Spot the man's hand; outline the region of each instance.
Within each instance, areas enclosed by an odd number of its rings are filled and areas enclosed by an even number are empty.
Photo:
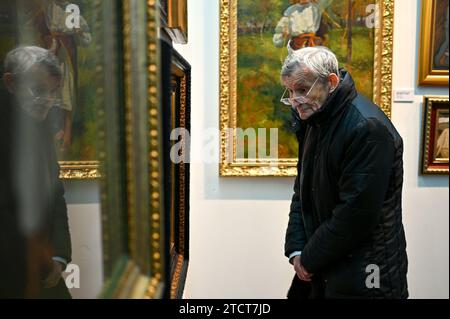
[[[303,281],[310,282],[313,275],[313,274],[308,273],[301,264],[301,256],[295,256],[293,260],[294,269],[297,274],[298,277]]]
[[[55,261],[53,261],[53,265],[52,269],[50,273],[44,282],[44,288],[52,288],[56,286],[61,278],[62,274],[62,266],[59,262]]]

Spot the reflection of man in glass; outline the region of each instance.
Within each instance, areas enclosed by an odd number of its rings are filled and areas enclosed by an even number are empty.
[[[71,259],[71,241],[63,186],[59,178],[59,168],[54,147],[52,134],[47,118],[49,111],[57,102],[61,85],[62,75],[59,62],[55,56],[47,50],[37,47],[20,47],[8,53],[5,62],[3,79],[6,89],[9,93],[9,101],[3,101],[0,110],[0,146],[2,150],[0,161],[0,297],[17,297],[70,298],[70,294],[61,277],[62,272]]]
[[[320,45],[324,44],[323,32],[318,32],[321,27],[322,15],[326,7],[328,7],[332,0],[295,0],[293,5],[286,9],[282,18],[278,23],[273,40],[276,47],[283,47],[287,39],[288,41],[288,50],[297,50],[304,47]]]

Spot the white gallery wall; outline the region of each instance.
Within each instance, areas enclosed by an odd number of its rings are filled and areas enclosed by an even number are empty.
[[[393,121],[404,140],[405,148],[404,155],[405,167],[405,177],[403,197],[403,214],[408,246],[407,250],[409,259],[409,282],[411,298],[449,298],[449,176],[422,176],[418,174],[419,168],[422,133],[423,95],[434,95],[449,96],[448,88],[426,88],[417,86],[418,62],[418,54],[420,41],[421,1],[401,0],[395,0],[394,51],[393,88],[398,89],[410,88],[414,90],[414,103],[393,103]]]
[[[283,254],[284,235],[288,219],[288,211],[292,192],[293,178],[219,178],[218,164],[193,163],[191,167],[191,229],[190,262],[185,293],[185,298],[284,298],[294,273]],[[448,89],[418,88],[416,84],[420,27],[420,0],[395,0],[395,26],[394,50],[393,89],[413,89],[415,96],[413,103],[394,103],[392,119],[405,142],[404,162],[405,174],[403,204],[403,212],[408,246],[409,266],[408,280],[411,298],[449,298],[449,211],[448,176],[419,176],[419,167],[422,121],[422,95],[448,95]],[[176,45],[177,50],[192,64],[192,157],[196,157],[207,152],[213,152],[218,159],[219,142],[204,131],[219,128],[219,0],[189,0],[189,45]]]
[[[74,287],[70,289],[71,296],[76,299],[93,299],[97,297],[101,291],[103,283],[103,267],[101,225],[101,221],[99,184],[95,181],[66,181],[64,185],[66,192],[66,200],[68,208],[69,228],[70,228],[72,244],[72,264],[79,267],[79,287]],[[70,273],[65,273],[65,277]]]

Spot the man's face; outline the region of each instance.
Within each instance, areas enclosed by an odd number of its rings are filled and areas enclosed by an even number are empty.
[[[310,72],[303,70],[297,70],[292,76],[283,78],[283,83],[289,92],[289,96],[292,100],[292,106],[298,113],[302,120],[306,120],[321,108],[329,95],[329,88],[327,83],[324,84],[322,79],[316,77]],[[300,97],[301,96],[304,103],[300,103],[296,98]]]
[[[19,79],[13,86],[13,93],[16,97],[20,107],[26,111],[32,117],[39,121],[44,121],[46,118],[51,108],[56,104],[60,88],[60,79],[51,75],[43,67],[37,66],[30,70],[27,76],[23,76],[23,79]]]

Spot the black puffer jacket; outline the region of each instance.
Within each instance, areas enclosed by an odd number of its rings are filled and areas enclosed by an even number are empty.
[[[403,142],[393,125],[381,110],[368,99],[357,93],[353,80],[347,72],[341,70],[341,82],[339,87],[320,110],[306,121],[302,121],[297,117],[297,136],[299,143],[298,175],[296,180],[286,235],[285,250],[286,257],[296,251],[302,251],[301,261],[306,270],[313,274],[313,297],[338,298],[408,298],[406,241],[402,221],[402,208],[401,203],[403,176]],[[375,271],[368,265],[376,265],[379,270],[379,288],[368,288],[365,280],[376,284]]]

